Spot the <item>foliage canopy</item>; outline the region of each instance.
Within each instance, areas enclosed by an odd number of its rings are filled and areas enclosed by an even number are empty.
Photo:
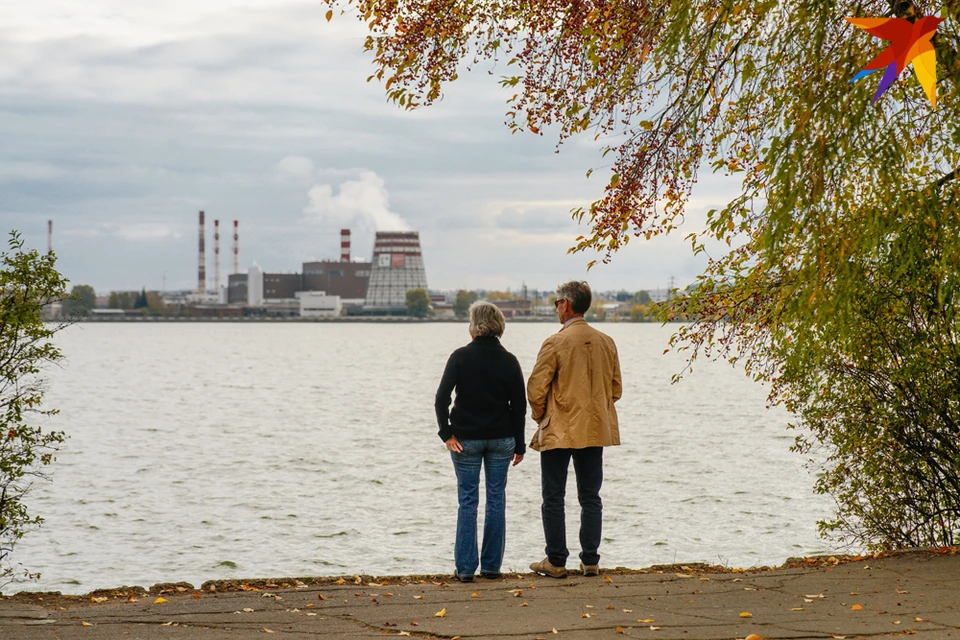
[[[43,364],[58,362],[62,357],[61,351],[49,341],[60,326],[44,324],[43,309],[45,304],[63,299],[66,294],[66,281],[55,269],[55,257],[52,252],[41,256],[36,250],[25,251],[21,238],[15,233],[11,233],[8,250],[0,256],[0,584],[16,575],[15,567],[9,561],[14,545],[28,529],[42,524],[42,518],[30,514],[24,499],[33,481],[43,477],[43,468],[52,462],[55,450],[64,439],[63,432],[46,431],[34,422],[42,417],[55,414],[56,410],[42,409],[43,388],[39,375]]]
[[[389,99],[407,110],[440,100],[443,86],[464,69],[486,62],[503,74],[499,83],[514,93],[507,101],[507,126],[516,131],[555,132],[561,142],[573,135],[593,135],[612,164],[600,198],[572,214],[591,228],[571,250],[597,250],[604,261],[633,238],[649,238],[676,230],[686,217],[698,174],[705,169],[735,177],[740,192],[709,214],[702,228],[684,230],[695,254],[705,253],[708,239],[730,249],[709,257],[696,289],[674,298],[662,313],[691,318],[671,341],[694,361],[699,354],[742,362],[751,376],[771,383],[770,402],[786,404],[804,428],[796,446],[826,466],[818,488],[837,499],[837,518],[823,527],[843,537],[877,547],[953,543],[960,532],[960,457],[958,450],[960,355],[957,308],[960,250],[960,82],[960,0],[939,3],[874,0],[652,0],[623,2],[487,0],[325,0],[329,5],[348,5],[371,31],[366,41]],[[937,61],[937,109],[932,109],[920,85],[907,73],[875,104],[870,103],[880,73],[850,85],[848,81],[886,45],[844,21],[845,17],[898,17],[913,21],[936,10],[945,18],[933,40]]]

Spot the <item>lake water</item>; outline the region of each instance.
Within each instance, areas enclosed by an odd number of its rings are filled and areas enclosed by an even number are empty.
[[[71,435],[52,470],[53,483],[38,483],[29,501],[32,512],[46,518],[46,524],[20,541],[14,558],[43,577],[39,582],[7,586],[6,591],[47,589],[79,594],[97,588],[185,580],[195,584],[221,578],[357,574],[385,575],[451,572],[457,501],[452,463],[437,433],[432,399],[449,352],[468,341],[466,324],[107,324],[74,325],[57,337],[67,357],[62,367],[49,370],[47,404],[63,412],[49,424]],[[657,563],[698,561],[744,567],[779,563],[791,556],[831,551],[817,536],[815,521],[830,514],[829,499],[812,494],[812,475],[789,449],[793,438],[785,411],[765,409],[765,389],[725,363],[703,363],[678,386],[669,377],[683,367],[679,355],[662,355],[672,328],[649,324],[598,325],[618,342],[625,391],[618,407],[623,445],[605,451],[603,567],[642,567]],[[505,570],[522,570],[543,556],[538,454],[532,451],[509,475]],[[511,323],[502,341],[529,374],[541,342],[560,325]],[[572,477],[567,509],[571,566],[576,567],[578,508]]]

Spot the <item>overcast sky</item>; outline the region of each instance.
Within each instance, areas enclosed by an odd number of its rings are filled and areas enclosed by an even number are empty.
[[[353,257],[371,258],[373,230],[410,229],[420,231],[429,286],[433,289],[551,288],[570,278],[587,278],[596,290],[662,288],[673,275],[679,285],[689,283],[703,266],[682,240],[707,210],[724,204],[731,187],[715,176],[703,175],[686,227],[670,237],[650,242],[634,241],[608,264],[585,270],[593,254],[566,255],[575,238],[589,230],[571,221],[569,210],[598,198],[610,174],[590,135],[565,143],[556,155],[554,137],[510,134],[504,125],[504,93],[484,67],[447,86],[441,103],[410,113],[386,103],[382,85],[365,81],[374,69],[362,48],[363,26],[352,17],[337,15],[327,24],[320,3],[267,0],[43,0],[32,2],[0,0],[0,228],[20,230],[31,247],[46,249],[46,220],[54,220],[54,245],[61,269],[74,284],[89,283],[100,293],[117,289],[196,288],[197,211],[207,211],[208,278],[212,278],[212,220],[221,220],[222,274],[232,269],[230,226],[239,219],[241,269],[255,262],[268,271],[299,271],[302,260],[338,258],[340,227],[353,228]]]

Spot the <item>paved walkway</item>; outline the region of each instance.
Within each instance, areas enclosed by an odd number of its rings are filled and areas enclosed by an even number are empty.
[[[250,638],[378,638],[391,637],[544,640],[573,640],[628,637],[655,640],[729,639],[750,637],[803,639],[911,636],[921,639],[960,638],[960,554],[952,553],[912,552],[842,563],[822,558],[793,562],[775,570],[722,572],[696,565],[652,568],[643,572],[613,572],[589,579],[573,573],[566,579],[510,574],[501,579],[465,584],[407,577],[377,580],[348,578],[340,583],[298,584],[295,580],[238,584],[205,584],[203,590],[158,586],[153,594],[121,589],[80,597],[21,595],[0,599],[0,640],[144,639],[239,640]]]

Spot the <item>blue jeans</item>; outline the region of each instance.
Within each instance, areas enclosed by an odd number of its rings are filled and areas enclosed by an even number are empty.
[[[482,573],[499,573],[505,547],[505,491],[508,471],[515,447],[515,441],[513,437],[499,439],[479,440],[460,440],[463,452],[450,452],[457,477],[459,506],[454,554],[457,575],[462,577],[473,576],[478,566],[477,529],[477,517],[479,498],[479,483],[481,463],[484,469],[486,488],[486,505],[482,549],[479,560]]]

